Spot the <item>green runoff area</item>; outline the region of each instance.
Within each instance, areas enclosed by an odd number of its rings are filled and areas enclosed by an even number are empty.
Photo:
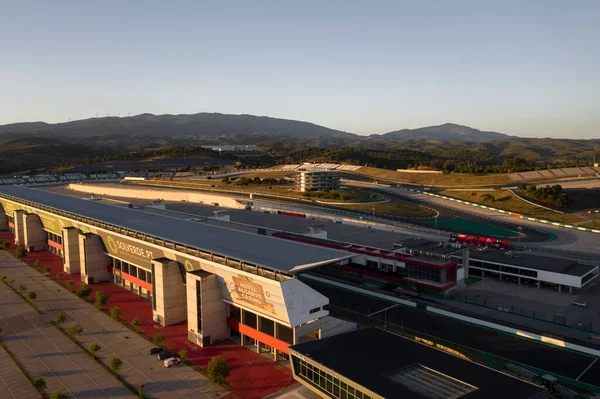
[[[226,184],[221,177],[209,179],[163,179],[132,182],[137,185],[180,188],[178,189],[189,189],[210,190],[216,194],[239,193],[247,194],[252,193],[272,196],[273,198],[301,200],[316,206],[320,205],[327,206],[329,202],[332,206],[353,210],[413,218],[427,218],[435,216],[435,211],[401,199],[391,198],[389,202],[381,202],[384,198],[367,190],[343,187],[336,193],[326,192],[310,192],[306,193],[297,191],[293,182],[286,184],[251,184],[247,186],[235,185],[236,180]],[[235,176],[230,176],[229,180],[242,177],[249,179],[259,178],[264,179],[270,178],[281,179],[293,175],[293,172],[276,171],[272,172],[258,172],[246,173]]]
[[[561,213],[545,209],[525,201],[515,196],[512,192],[503,190],[488,190],[484,191],[470,190],[459,191],[449,190],[439,191],[438,194],[500,209],[542,219],[563,223],[572,224],[583,227],[596,228],[600,228],[600,213],[596,214],[588,214],[584,212],[577,212],[577,214],[570,212]],[[493,200],[487,199],[486,195],[494,196]]]
[[[498,227],[461,217],[456,217],[451,219],[439,220],[437,222],[437,227],[441,229],[450,229],[458,231],[462,233],[499,238],[506,239],[511,239],[518,238],[519,234],[518,232]],[[430,224],[433,228],[435,221],[433,220],[429,220],[424,223]]]

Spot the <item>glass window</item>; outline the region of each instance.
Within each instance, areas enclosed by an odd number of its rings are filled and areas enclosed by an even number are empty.
[[[333,392],[334,396],[338,397],[340,393],[340,387],[338,385],[334,385],[333,388]]]
[[[327,386],[326,389],[328,392],[332,392],[333,388],[333,386],[332,382],[328,380],[327,382]]]
[[[123,262],[122,263],[122,269],[123,273],[129,273],[129,265],[127,263]]]
[[[139,270],[138,268],[138,278],[143,281],[146,281],[146,272],[145,270],[140,268]]]
[[[130,269],[129,274],[134,277],[137,277],[137,267],[136,267],[132,265],[131,266],[130,264],[129,271]]]

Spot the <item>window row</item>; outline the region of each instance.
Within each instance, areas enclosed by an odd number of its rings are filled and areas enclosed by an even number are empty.
[[[342,381],[321,369],[294,356],[293,358],[294,372],[299,376],[312,385],[327,393],[335,398],[346,399],[371,399],[373,398],[353,386]]]
[[[125,273],[137,278],[148,283],[152,283],[152,273],[144,269],[112,257],[113,261],[113,266],[115,270],[119,270]]]
[[[54,242],[62,245],[62,236],[60,235],[55,234],[51,232],[46,231],[46,233],[47,239]]]
[[[469,264],[474,267],[484,268],[483,269],[496,271],[529,277],[536,278],[538,277],[538,272],[533,270],[524,269],[516,267],[505,266],[492,263],[483,262],[474,260],[471,260]]]

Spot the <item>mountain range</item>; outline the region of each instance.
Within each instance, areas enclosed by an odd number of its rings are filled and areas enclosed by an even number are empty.
[[[118,136],[124,139],[128,136],[146,136],[156,138],[202,138],[211,141],[240,142],[272,140],[277,138],[321,142],[321,144],[339,144],[341,140],[346,144],[367,139],[379,141],[400,140],[415,140],[466,141],[479,142],[511,137],[501,133],[489,132],[449,123],[443,125],[412,129],[404,129],[382,134],[364,136],[332,129],[307,122],[251,115],[232,115],[213,113],[200,113],[188,115],[163,115],[143,114],[125,118],[111,117],[94,118],[54,124],[40,122],[18,123],[0,126],[0,136],[21,137],[27,135],[76,140],[86,138]]]

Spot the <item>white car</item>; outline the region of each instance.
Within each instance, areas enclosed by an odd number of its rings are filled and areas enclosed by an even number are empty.
[[[181,361],[181,359],[179,358],[173,357],[163,361],[165,367],[168,368],[172,366],[178,365]]]

